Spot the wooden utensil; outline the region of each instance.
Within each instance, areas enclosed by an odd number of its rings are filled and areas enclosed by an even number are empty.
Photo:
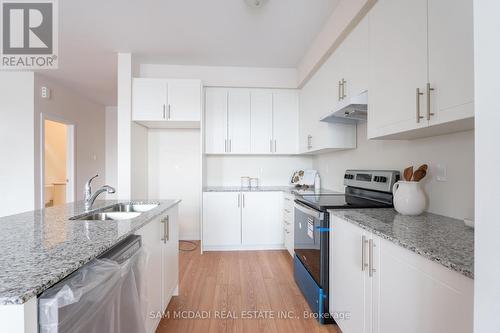
[[[423,179],[426,175],[426,171],[424,170],[419,169],[415,171],[413,175],[413,181],[418,182]]]
[[[422,170],[427,172],[428,168],[428,165],[426,164],[424,164],[420,166],[417,170]]]
[[[404,169],[403,175],[405,180],[407,181],[411,181],[413,174],[413,166],[411,166]]]

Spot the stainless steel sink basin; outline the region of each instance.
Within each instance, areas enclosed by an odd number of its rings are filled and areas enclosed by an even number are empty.
[[[88,214],[74,219],[79,220],[99,220],[103,221],[108,220],[122,220],[131,219],[136,217],[140,215],[142,213],[136,212],[103,212],[99,213],[96,213]]]
[[[146,212],[155,208],[159,205],[157,204],[116,204],[104,210],[104,212],[134,212],[141,213]]]

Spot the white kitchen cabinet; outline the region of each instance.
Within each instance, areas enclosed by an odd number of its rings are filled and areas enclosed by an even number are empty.
[[[202,101],[201,96],[202,87],[200,80],[189,80],[168,80],[168,95],[167,99],[168,103],[168,120],[177,121],[200,121]]]
[[[142,245],[148,256],[144,274],[146,289],[146,313],[144,314],[146,319],[146,331],[149,333],[155,331],[159,323],[160,319],[148,315],[151,313],[156,313],[163,310],[163,268],[162,261],[163,243],[162,238],[164,233],[163,226],[161,222],[162,217],[159,217],[142,228],[138,230],[137,234],[142,236]]]
[[[258,155],[267,154],[296,154],[298,150],[298,94],[297,90],[273,89],[221,88],[207,88],[205,98],[205,154],[241,154],[247,155],[254,154]]]
[[[283,228],[284,234],[284,241],[285,247],[289,253],[293,258],[294,254],[294,194],[284,193],[283,212],[283,218],[284,224]]]
[[[208,154],[224,154],[227,149],[227,118],[228,96],[227,89],[215,88],[205,88],[205,152]]]
[[[166,213],[152,221],[142,228],[135,232],[142,237],[142,245],[147,254],[147,260],[144,275],[146,287],[146,311],[145,316],[147,332],[155,332],[161,318],[149,315],[158,313],[166,309],[171,298],[177,290],[179,266],[178,259],[178,208],[176,206],[169,209]]]
[[[381,0],[376,3],[369,13],[369,40],[370,54],[369,65],[370,81],[368,93],[369,98],[368,115],[368,137],[373,138],[394,133],[408,131],[427,126],[427,122],[422,118],[417,121],[416,103],[417,99],[417,87],[423,94],[427,80],[427,5],[426,0]],[[423,107],[425,103],[425,96],[418,95],[421,106],[419,115],[423,118]]]
[[[133,78],[132,93],[132,117],[134,121],[158,121],[166,119],[166,107],[167,102],[166,98],[167,94],[167,81],[163,79],[145,78]]]
[[[272,149],[273,153],[282,154],[296,154],[298,151],[298,111],[299,105],[298,94],[296,90],[276,90],[273,92],[272,107],[272,130],[273,134],[272,138],[273,142]]]
[[[431,112],[435,114],[430,117],[429,125],[435,125],[474,117],[474,64],[473,19],[473,5],[472,0],[428,0],[428,31],[429,81],[434,91],[431,92]]]
[[[203,247],[229,247],[241,245],[241,192],[203,192]]]
[[[203,235],[202,244],[203,250],[231,250],[254,249],[283,249],[283,217],[282,213],[283,201],[282,192],[203,192]]]
[[[373,308],[374,312],[373,333],[397,333],[401,332],[414,333],[426,332],[431,333],[453,332],[464,333],[469,333],[473,331],[473,280],[445,268],[440,265],[385,240],[377,238],[376,254],[374,256],[374,266],[376,270],[373,277]]]
[[[250,117],[250,91],[246,89],[229,89],[228,96],[228,152],[236,154],[249,154],[251,151]]]
[[[339,81],[342,77],[341,54],[334,52],[318,70],[300,91],[299,106],[299,149],[300,153],[311,154],[323,153],[332,151],[356,148],[356,124],[345,124],[321,122],[320,119],[326,114],[330,113],[336,106],[338,102],[339,85]]]
[[[163,299],[162,301],[163,309],[166,309],[172,297],[178,295],[179,273],[179,236],[178,213],[178,206],[175,206],[168,211],[166,216],[163,219],[163,226],[165,234],[163,242],[163,293],[162,291]]]
[[[330,237],[330,295],[330,311],[335,311],[339,312],[344,311],[349,313],[349,320],[338,320],[337,322],[343,333],[361,333],[370,332],[370,312],[367,308],[370,303],[371,287],[370,280],[366,272],[367,267],[363,265],[367,263],[366,258],[361,254],[364,248],[366,257],[366,247],[370,234],[360,228],[358,228],[336,217],[332,217],[330,224],[333,231]]]
[[[350,312],[350,317],[346,320],[336,320],[343,333],[371,332],[376,333],[424,332],[428,333],[449,332],[472,333],[473,319],[473,280],[368,232],[334,215],[331,219],[330,258],[330,312]]]
[[[368,127],[368,138],[408,139],[443,134],[473,128],[473,98],[474,94],[473,79],[473,39],[472,0],[445,1],[437,0],[382,0],[377,2],[368,14],[369,26],[369,49],[370,61]]]
[[[273,137],[273,94],[271,90],[253,90],[250,92],[251,98],[251,122],[250,126],[251,130],[251,154],[267,154],[272,153],[274,148]]]
[[[282,210],[283,196],[282,192],[242,192],[242,244],[252,246],[278,246],[284,244],[283,225],[283,217]]]
[[[132,120],[151,128],[166,126],[165,124],[169,124],[174,128],[176,123],[184,123],[183,126],[188,127],[186,123],[199,123],[201,116],[201,108],[202,104],[201,95],[201,80],[168,79],[148,78],[134,78],[132,88]]]

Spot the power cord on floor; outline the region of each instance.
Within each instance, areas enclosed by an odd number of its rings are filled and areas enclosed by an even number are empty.
[[[194,251],[197,247],[197,243],[193,241],[183,240],[179,240],[179,250],[182,251],[188,252],[190,251]],[[186,249],[187,248],[181,248],[181,245],[184,243],[193,246]]]

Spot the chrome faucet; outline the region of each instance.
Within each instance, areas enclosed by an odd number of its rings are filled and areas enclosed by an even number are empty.
[[[91,183],[97,176],[98,178],[98,174],[88,180],[85,185],[85,210],[88,211],[91,209],[94,202],[99,195],[104,192],[110,193],[115,193],[115,188],[111,187],[112,186],[105,185],[100,188],[93,194],[92,195]]]

